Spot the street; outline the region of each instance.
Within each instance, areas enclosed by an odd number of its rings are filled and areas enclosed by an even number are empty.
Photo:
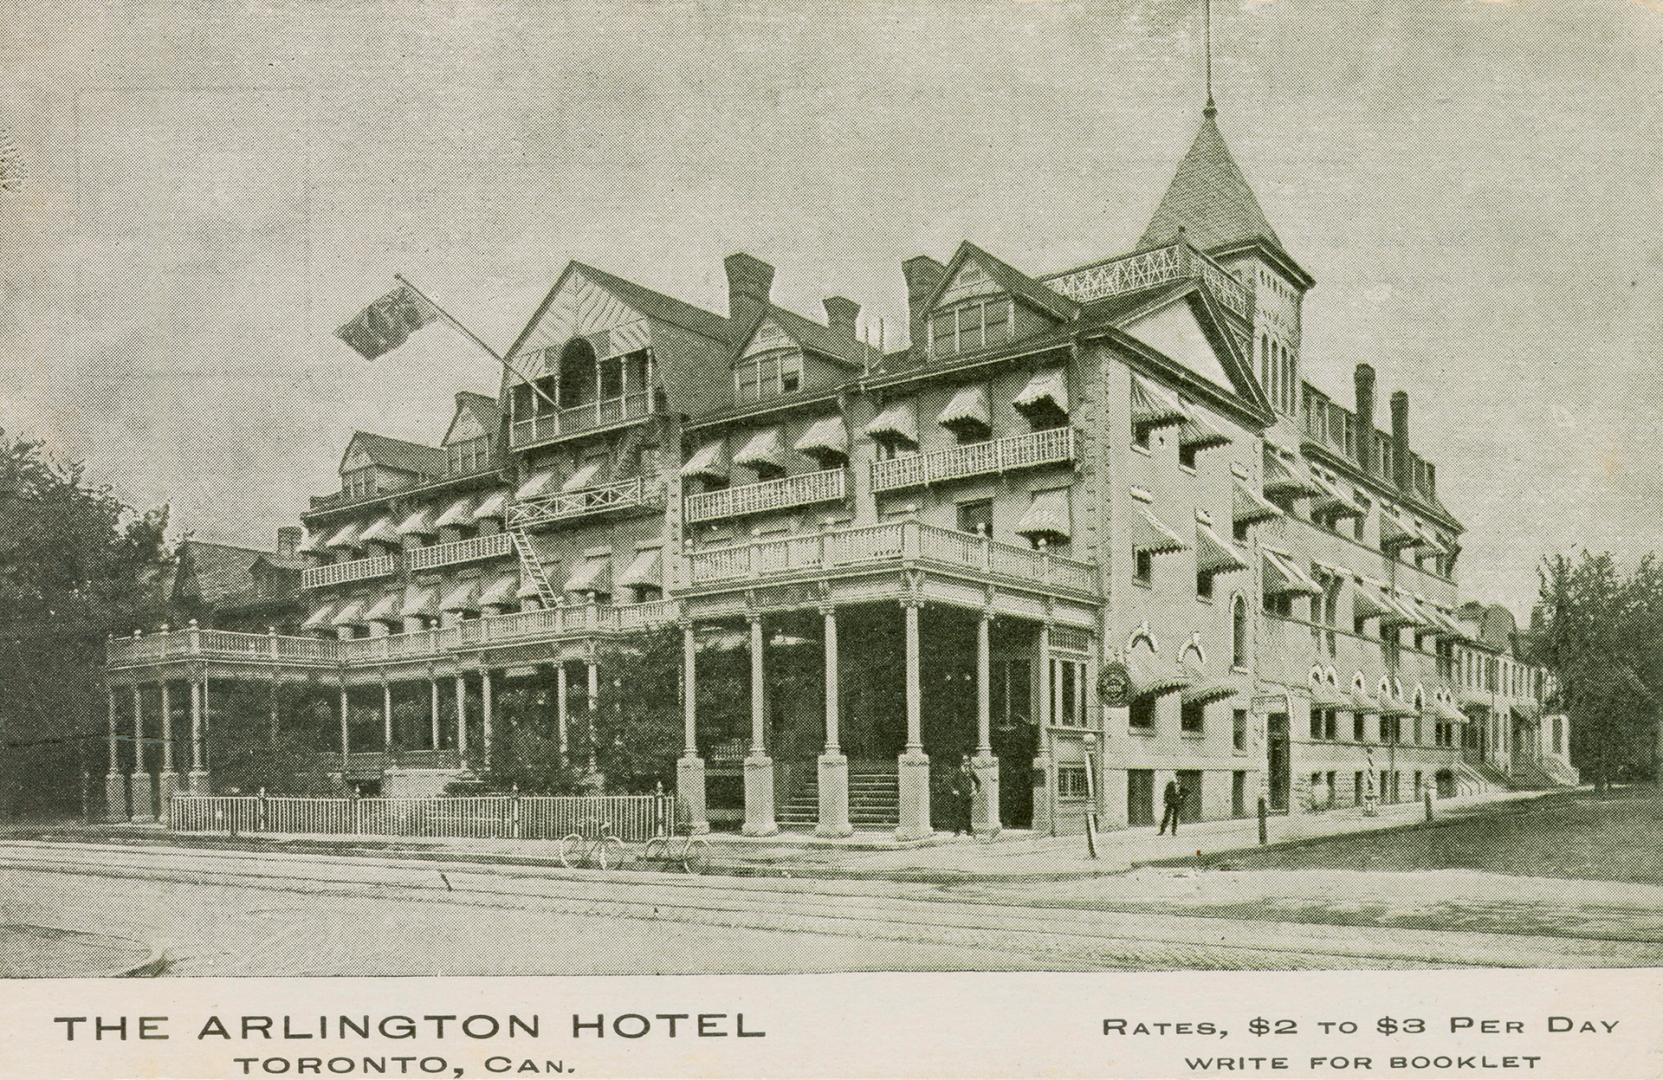
[[[1551,882],[1563,916],[1520,933],[1492,908],[1530,899],[1537,880],[1463,874],[1453,892],[1418,874],[1348,875],[1338,872],[1145,870],[1098,880],[951,886],[883,881],[702,877],[631,870],[609,873],[429,860],[17,840],[0,842],[0,909],[7,924],[120,937],[166,953],[166,975],[405,975],[812,972],[874,970],[1074,970],[1419,968],[1462,965],[1556,967],[1663,964],[1663,929],[1656,924],[1663,888],[1629,883]],[[1438,917],[1414,926],[1393,925],[1376,910],[1429,894],[1440,896]],[[1347,920],[1315,909],[1326,903],[1346,908]],[[1602,924],[1581,921],[1582,909],[1601,911]],[[17,969],[7,975],[55,974]]]

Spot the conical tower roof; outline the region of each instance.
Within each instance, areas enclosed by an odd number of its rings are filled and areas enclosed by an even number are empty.
[[[1140,250],[1173,242],[1182,226],[1190,242],[1205,251],[1257,239],[1282,249],[1281,243],[1225,143],[1217,125],[1213,109],[1209,104],[1198,132],[1137,246]]]

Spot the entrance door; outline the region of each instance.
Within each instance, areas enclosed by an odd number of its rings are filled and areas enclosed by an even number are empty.
[[[1129,826],[1143,826],[1155,824],[1154,809],[1154,778],[1152,770],[1129,770],[1127,774],[1127,820]]]
[[[1180,820],[1185,823],[1200,821],[1202,810],[1202,773],[1198,770],[1182,770],[1177,773],[1177,779],[1184,793],[1184,797],[1180,812]]]
[[[1287,811],[1291,779],[1291,760],[1289,750],[1288,720],[1286,714],[1273,714],[1268,717],[1267,728],[1267,749],[1268,801],[1271,810]]]

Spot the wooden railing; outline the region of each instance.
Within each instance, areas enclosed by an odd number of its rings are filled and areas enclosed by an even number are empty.
[[[1073,300],[1083,303],[1137,291],[1151,286],[1200,277],[1223,306],[1250,322],[1252,318],[1252,292],[1220,264],[1184,240],[1175,243],[1114,258],[1042,279],[1045,284]]]
[[[1075,461],[1078,456],[1078,433],[1071,427],[1060,427],[994,439],[985,442],[902,456],[873,462],[870,467],[874,492],[903,489],[967,477]]]
[[[575,832],[588,836],[590,822],[605,822],[612,834],[629,843],[669,834],[675,821],[676,799],[670,794],[641,795],[551,796],[492,795],[413,798],[327,798],[276,796],[174,796],[167,811],[168,826],[175,831],[492,838],[558,839]]]
[[[504,556],[514,553],[511,536],[504,532],[412,549],[405,553],[406,565],[413,571]]]
[[[308,568],[302,573],[302,588],[309,589],[391,575],[396,572],[398,565],[398,556],[374,556]]]
[[[511,524],[520,527],[535,527],[542,524],[618,509],[659,505],[663,489],[657,484],[649,485],[643,476],[570,492],[562,492],[517,504],[510,511]]]
[[[686,517],[689,522],[699,522],[783,509],[797,506],[845,499],[847,490],[846,470],[837,468],[784,477],[688,496],[685,501]]]
[[[642,390],[619,397],[609,398],[518,420],[511,425],[510,445],[517,448],[529,446],[629,419],[647,416],[652,412],[651,392]]]
[[[1026,584],[1095,596],[1099,588],[1095,564],[996,541],[972,534],[909,521],[807,533],[774,540],[745,542],[695,551],[688,556],[691,581],[695,587],[888,563],[916,563],[1010,579]]]

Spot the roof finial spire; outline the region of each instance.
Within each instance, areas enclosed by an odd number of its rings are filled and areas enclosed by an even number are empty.
[[[1211,0],[1203,0],[1204,16],[1204,43],[1205,65],[1206,101],[1204,109],[1204,116],[1211,117],[1216,114],[1216,107],[1214,101],[1212,89],[1211,36]]]

